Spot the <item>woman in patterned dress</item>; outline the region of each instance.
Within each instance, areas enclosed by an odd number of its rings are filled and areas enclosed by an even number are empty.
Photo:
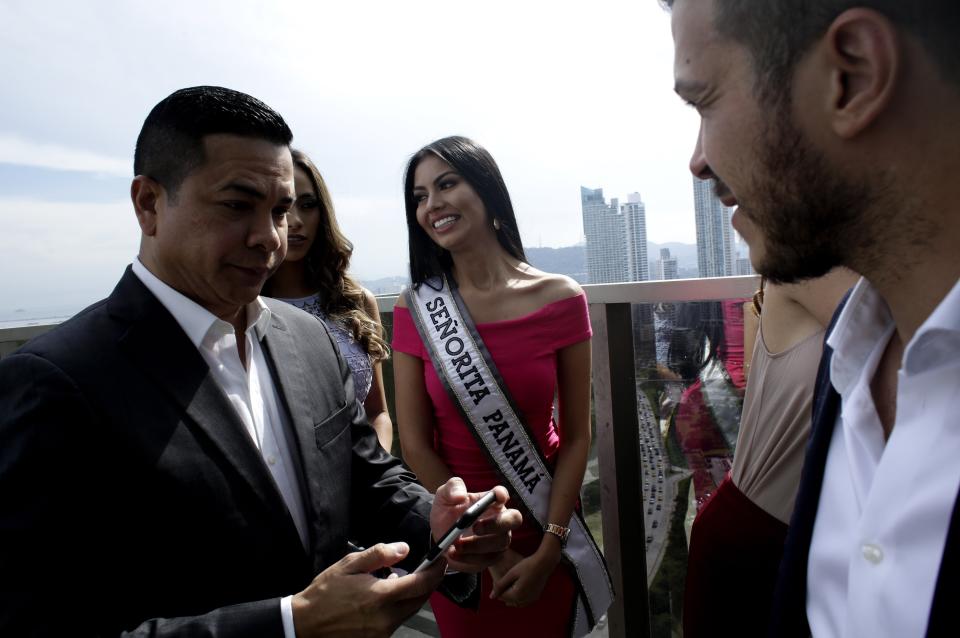
[[[363,405],[368,419],[384,449],[390,452],[393,436],[393,425],[387,409],[380,363],[390,354],[384,338],[376,301],[372,294],[346,273],[353,247],[339,229],[330,195],[322,176],[308,156],[294,149],[296,199],[288,215],[288,250],[285,261],[264,286],[263,294],[283,300],[317,316],[336,337],[341,353],[349,366],[354,380],[356,397]]]

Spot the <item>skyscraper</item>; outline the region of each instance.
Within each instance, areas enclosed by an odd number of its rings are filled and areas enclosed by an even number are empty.
[[[616,198],[608,206],[603,195],[603,189],[589,189],[581,187],[583,226],[586,239],[587,270],[589,283],[608,283],[622,281],[626,266],[625,238],[622,228],[622,220],[618,214]]]
[[[660,258],[657,263],[658,269],[658,276],[660,280],[670,280],[679,278],[678,269],[678,262],[676,257],[671,257],[669,248],[662,248],[660,251]]]
[[[609,283],[645,280],[649,278],[645,218],[645,208],[638,193],[630,194],[628,202],[621,207],[617,198],[612,198],[608,206],[603,194],[603,189],[590,189],[581,187],[581,197],[584,233],[586,237],[587,270],[589,283]]]
[[[627,197],[627,203],[621,206],[621,213],[623,217],[625,226],[625,238],[627,261],[627,281],[645,281],[649,279],[649,263],[647,257],[647,242],[645,220],[645,207],[638,192],[634,192]]]
[[[724,206],[714,193],[712,180],[704,180],[694,177],[694,194],[698,263],[699,277],[730,276],[734,274],[736,255],[734,245],[734,231],[731,225],[732,208]]]

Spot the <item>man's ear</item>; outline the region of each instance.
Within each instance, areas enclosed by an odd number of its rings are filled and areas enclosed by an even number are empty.
[[[162,206],[165,199],[165,191],[159,183],[149,177],[142,175],[138,175],[132,180],[130,192],[136,215],[139,225],[144,236],[153,236],[156,232],[158,207]]]
[[[888,19],[878,12],[862,8],[855,8],[843,12],[834,19],[821,43],[830,72],[830,84],[827,98],[832,128],[838,136],[849,139],[869,128],[889,105],[900,81],[902,46],[896,29]]]

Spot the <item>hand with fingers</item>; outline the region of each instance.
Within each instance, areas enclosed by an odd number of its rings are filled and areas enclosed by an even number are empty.
[[[490,599],[498,599],[508,606],[515,607],[525,607],[537,601],[560,560],[559,545],[555,552],[550,546],[544,545],[529,557],[524,557],[514,552],[508,552],[508,558],[490,570],[493,581],[493,588],[490,595]]]
[[[508,548],[499,561],[489,567],[489,570],[492,582],[495,583],[501,579],[511,568],[525,558],[524,556],[511,548]]]
[[[504,487],[498,486],[494,488],[497,500],[472,527],[471,531],[461,536],[447,552],[445,557],[451,569],[463,572],[479,572],[501,560],[510,543],[511,531],[519,528],[523,518],[519,511],[505,507],[509,494]],[[462,479],[455,477],[450,479],[436,491],[430,518],[431,530],[435,540],[442,536],[467,508],[482,497],[486,493],[468,493]]]
[[[380,579],[370,574],[378,569],[393,565],[405,558],[409,550],[408,544],[400,542],[376,545],[363,551],[349,554],[319,574],[305,590],[293,596],[292,607],[295,630],[297,638],[309,638],[315,636],[344,636],[389,637],[403,621],[417,611],[426,601],[443,578],[444,570],[442,561],[419,573],[402,576],[392,573],[386,578]]]

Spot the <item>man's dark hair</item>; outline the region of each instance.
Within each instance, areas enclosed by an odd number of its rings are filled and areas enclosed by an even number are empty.
[[[249,95],[226,88],[211,86],[199,86],[178,90],[157,104],[148,115],[138,137],[134,157],[134,174],[148,176],[163,186],[172,198],[185,177],[204,162],[203,137],[214,134],[231,134],[265,140],[280,145],[288,146],[292,140],[292,132],[279,114],[261,101]]]
[[[437,276],[452,267],[452,258],[449,252],[433,243],[416,219],[417,203],[413,194],[415,171],[420,162],[428,156],[435,156],[447,163],[474,189],[481,200],[490,218],[499,220],[501,229],[496,232],[497,240],[509,255],[521,261],[526,261],[513,208],[508,191],[498,167],[491,155],[486,149],[472,140],[461,136],[452,136],[437,140],[419,150],[409,161],[404,175],[404,194],[409,246],[409,261],[412,284],[417,287],[430,277]]]
[[[948,81],[960,85],[960,2],[956,0],[715,0],[715,26],[719,34],[742,44],[751,52],[759,95],[765,102],[775,102],[789,96],[789,82],[796,64],[816,40],[824,34],[834,19],[845,10],[861,7],[880,12],[896,25],[915,36],[923,45],[938,65],[941,75]],[[676,0],[660,0],[662,5],[672,8]]]

